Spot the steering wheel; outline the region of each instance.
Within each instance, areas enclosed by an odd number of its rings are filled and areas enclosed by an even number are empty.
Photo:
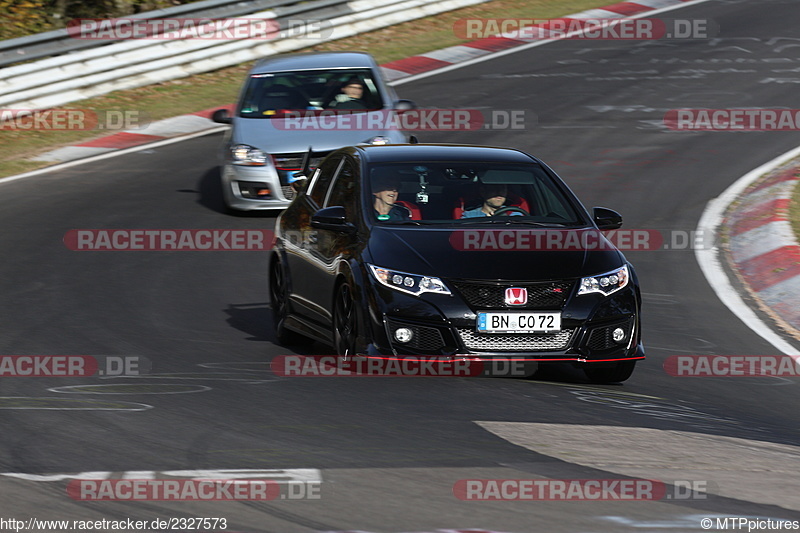
[[[518,212],[526,216],[530,216],[530,213],[523,209],[519,207],[513,206],[508,206],[497,209],[492,216],[504,215],[511,212]]]

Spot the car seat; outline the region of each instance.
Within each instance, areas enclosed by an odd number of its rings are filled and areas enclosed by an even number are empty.
[[[416,204],[406,201],[402,200],[398,200],[394,203],[401,206],[406,208],[410,211],[411,215],[411,220],[421,220],[422,216],[420,207]]]

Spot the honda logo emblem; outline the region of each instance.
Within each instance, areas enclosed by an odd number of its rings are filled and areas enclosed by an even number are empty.
[[[526,305],[528,298],[528,294],[527,289],[523,288],[514,287],[512,288],[507,288],[505,291],[505,303],[508,305]]]

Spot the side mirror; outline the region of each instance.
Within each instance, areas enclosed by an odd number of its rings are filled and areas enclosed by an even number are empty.
[[[611,230],[619,228],[622,226],[622,216],[617,212],[607,208],[601,207],[593,207],[593,215],[594,221],[600,230]]]
[[[225,124],[232,124],[232,119],[227,109],[217,109],[212,115],[212,120],[215,122]]]
[[[395,110],[401,111],[412,110],[417,108],[416,103],[410,100],[404,99],[399,100],[395,101],[393,106]]]
[[[312,215],[311,222],[311,228],[350,233],[355,231],[355,226],[347,221],[344,207],[340,206],[333,206],[321,209]]]

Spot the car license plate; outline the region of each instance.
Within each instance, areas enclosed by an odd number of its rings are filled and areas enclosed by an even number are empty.
[[[479,312],[477,319],[477,331],[488,333],[522,333],[545,332],[558,332],[561,328],[561,312]]]

